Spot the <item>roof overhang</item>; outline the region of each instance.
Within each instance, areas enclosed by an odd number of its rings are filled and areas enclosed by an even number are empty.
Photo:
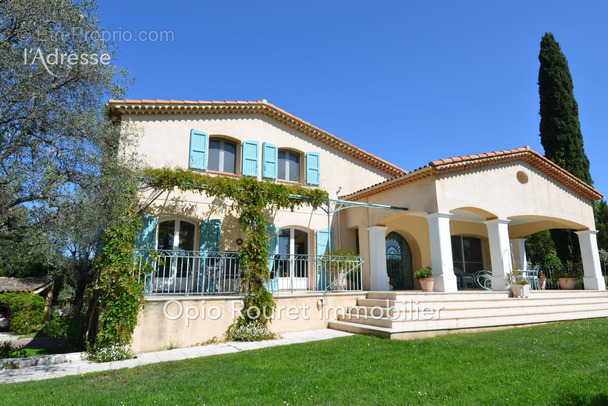
[[[109,114],[120,117],[122,115],[140,115],[201,114],[262,114],[325,144],[336,149],[341,152],[377,169],[392,177],[400,176],[408,172],[347,142],[265,101],[189,101],[167,100],[143,100],[109,100],[108,104]]]
[[[604,195],[589,185],[527,146],[521,148],[439,160],[431,162],[425,166],[403,175],[358,191],[342,198],[348,200],[359,200],[411,183],[417,182],[423,179],[436,176],[455,173],[509,162],[520,161],[525,162],[564,185],[591,202],[603,199]]]

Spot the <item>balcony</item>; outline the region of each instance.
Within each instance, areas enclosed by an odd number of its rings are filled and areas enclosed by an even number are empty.
[[[144,284],[144,294],[149,295],[241,295],[247,292],[241,281],[247,270],[241,265],[237,252],[215,252],[168,250],[136,251],[135,260],[135,268]],[[265,283],[268,290],[274,294],[290,294],[312,292],[339,292],[362,291],[362,283],[361,274],[363,259],[357,256],[339,256],[299,254],[273,254],[269,258],[270,279]]]

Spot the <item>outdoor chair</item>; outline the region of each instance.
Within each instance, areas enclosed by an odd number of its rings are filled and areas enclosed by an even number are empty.
[[[522,278],[528,281],[530,285],[530,288],[534,290],[540,290],[539,274],[540,270],[540,265],[536,265],[531,269],[527,269],[523,271],[522,272]]]

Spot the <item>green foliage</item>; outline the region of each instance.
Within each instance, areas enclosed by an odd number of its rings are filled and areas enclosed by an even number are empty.
[[[546,33],[541,40],[539,77],[540,111],[540,132],[541,142],[544,148],[546,157],[588,184],[594,185],[589,170],[590,162],[584,150],[584,143],[579,120],[578,106],[573,93],[573,83],[567,60],[560,47],[551,33]],[[557,254],[563,262],[580,260],[580,252],[578,240],[571,230],[551,230],[551,235],[554,242]]]
[[[579,121],[578,106],[573,93],[573,83],[567,60],[560,47],[551,33],[546,33],[541,40],[541,47],[539,56],[540,66],[539,73],[540,115],[540,132],[541,142],[544,148],[546,157],[588,184],[593,184],[589,170],[589,161],[584,150],[584,143]]]
[[[549,254],[549,255],[544,263],[545,265],[550,266],[556,267],[562,265],[562,263],[559,257],[558,257],[556,253],[553,252]]]
[[[41,330],[40,333],[49,337],[54,338],[61,339],[69,342],[75,338],[79,329],[79,324],[83,321],[79,319],[70,319],[65,316],[53,316],[44,326]]]
[[[548,263],[552,257],[557,257],[554,243],[549,230],[545,230],[528,236],[526,238],[525,245],[528,261],[532,264],[548,264]],[[561,264],[560,260],[559,264]]]
[[[554,273],[554,277],[559,278],[578,278],[582,276],[582,268],[580,264],[574,264],[571,262],[569,260],[567,264],[557,269]]]
[[[429,267],[424,267],[415,272],[414,276],[416,279],[427,278],[431,278],[432,276],[432,269],[428,268]]]
[[[120,220],[105,231],[103,247],[95,265],[99,273],[99,276],[91,294],[99,297],[99,305],[100,309],[98,331],[93,345],[89,352],[92,359],[101,357],[100,352],[105,357],[109,354],[123,354],[115,348],[127,348],[130,344],[132,333],[136,326],[139,312],[143,303],[143,284],[138,281],[138,276],[133,270],[134,243],[138,221],[133,212],[134,206]]]
[[[25,358],[27,355],[26,351],[23,346],[19,346],[13,347],[11,341],[5,341],[0,344],[0,359],[11,358]]]
[[[4,293],[0,294],[0,303],[7,305],[11,308],[11,314],[10,327],[13,332],[19,334],[28,334],[41,328],[43,324],[45,316],[45,299],[36,294],[25,292],[17,292],[15,293]]]
[[[604,199],[595,203],[594,209],[596,229],[598,232],[597,237],[598,243],[598,247],[603,250],[608,251],[608,205]]]
[[[233,326],[232,330],[241,328],[245,325],[253,322],[260,323],[266,327],[269,319],[265,317],[251,317],[263,313],[270,313],[275,306],[274,298],[264,285],[269,278],[268,258],[269,254],[269,238],[265,213],[270,210],[287,209],[294,210],[304,204],[310,205],[315,209],[326,202],[328,198],[327,192],[318,189],[260,181],[249,177],[235,178],[208,175],[180,169],[163,168],[159,169],[146,168],[143,172],[146,183],[158,190],[169,192],[177,188],[183,191],[190,191],[231,200],[231,208],[239,216],[241,230],[246,233],[246,240],[239,250],[240,260],[247,270],[243,279],[243,284],[246,288],[243,311]]]

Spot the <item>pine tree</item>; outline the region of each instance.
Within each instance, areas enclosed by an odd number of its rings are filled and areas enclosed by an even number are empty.
[[[578,116],[578,106],[573,93],[573,83],[567,60],[560,47],[551,33],[545,33],[541,41],[539,78],[540,110],[540,131],[541,143],[544,148],[546,157],[588,184],[593,184],[589,169],[590,164],[584,150],[584,144]],[[580,251],[577,239],[570,230],[552,230],[551,234],[555,243],[557,254],[563,262],[580,259]]]

